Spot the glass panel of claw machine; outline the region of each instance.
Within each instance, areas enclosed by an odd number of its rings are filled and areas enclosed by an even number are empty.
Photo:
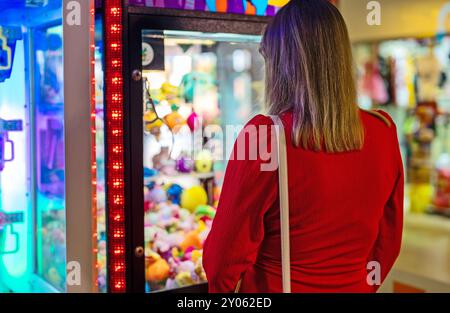
[[[241,127],[253,116],[261,111],[263,94],[263,58],[258,54],[260,36],[173,31],[158,31],[144,30],[142,34],[144,93],[144,203],[146,275],[146,288],[148,292],[185,287],[206,282],[206,278],[202,265],[202,247],[214,217],[227,157],[223,142],[233,143]],[[227,125],[231,126],[232,132],[224,131]],[[214,132],[214,136],[207,136],[208,130]],[[230,140],[223,141],[228,136]]]
[[[1,19],[0,24],[0,291],[33,292],[65,291],[65,252],[64,157],[63,108],[63,57],[62,34],[62,0],[13,0],[0,2]]]
[[[107,244],[106,239],[106,220],[105,177],[105,164],[104,133],[104,92],[103,53],[103,21],[100,14],[96,14],[95,21],[95,86],[96,108],[96,169],[96,184],[97,188],[96,192],[97,198],[97,226],[98,246],[97,258],[98,280],[98,291],[104,293],[107,291],[107,253],[106,248]]]

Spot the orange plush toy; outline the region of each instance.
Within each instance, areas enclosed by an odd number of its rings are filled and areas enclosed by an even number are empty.
[[[184,251],[186,251],[189,247],[193,247],[197,249],[201,249],[202,247],[201,239],[200,238],[198,232],[194,230],[188,233],[180,245],[180,248]]]
[[[164,120],[173,133],[177,133],[184,124],[186,124],[186,120],[179,114],[177,110],[174,110],[173,112],[169,114],[164,117]]]
[[[159,255],[156,254],[147,258],[147,260],[146,279],[148,281],[155,282],[162,281],[168,278],[170,270],[170,267],[166,260],[162,259]]]

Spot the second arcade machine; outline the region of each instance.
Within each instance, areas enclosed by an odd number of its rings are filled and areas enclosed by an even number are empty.
[[[66,236],[64,173],[65,169],[63,119],[64,114],[63,75],[63,34],[61,1],[24,1],[1,1],[0,8],[2,17],[0,23],[0,292],[40,292],[65,291]]]
[[[95,103],[93,96],[94,69],[91,60],[93,56],[93,1],[43,0],[0,1],[1,18],[0,23],[0,292],[65,292],[78,291],[91,292],[97,290],[96,247],[97,242],[95,192],[95,175],[93,107]]]

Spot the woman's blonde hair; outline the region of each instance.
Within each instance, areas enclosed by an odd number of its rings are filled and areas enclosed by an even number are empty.
[[[356,93],[351,46],[346,25],[342,16],[336,7],[327,0],[292,0],[278,12],[266,28],[261,45],[261,52],[266,62],[266,102],[270,114],[277,115],[292,109],[294,126],[292,136],[293,143],[306,149],[333,153],[357,150],[362,148],[364,141],[364,130],[356,101]]]

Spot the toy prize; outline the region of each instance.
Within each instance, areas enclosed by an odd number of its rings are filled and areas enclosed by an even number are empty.
[[[181,203],[182,207],[190,211],[190,212],[194,212],[195,210],[198,206],[207,204],[208,198],[207,199],[207,194],[204,188],[200,186],[194,186],[192,187],[184,190],[181,196]]]
[[[212,171],[213,167],[213,158],[212,153],[208,150],[203,150],[197,154],[195,162],[195,168],[196,172],[201,173],[208,173]]]

